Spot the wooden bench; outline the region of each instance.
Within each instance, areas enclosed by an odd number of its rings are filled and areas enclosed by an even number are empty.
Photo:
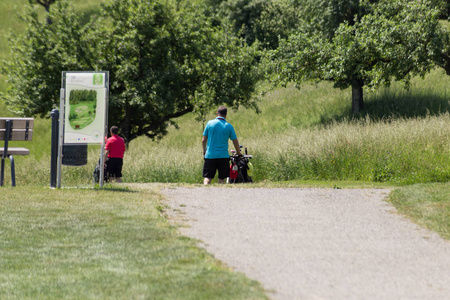
[[[25,148],[17,148],[9,147],[9,141],[28,141],[32,140],[33,132],[34,118],[0,118],[0,141],[4,141],[4,147],[0,149],[1,161],[1,165],[0,186],[4,186],[4,171],[5,159],[8,157],[11,163],[11,178],[12,186],[15,186],[15,174],[14,155],[29,155],[30,151]]]

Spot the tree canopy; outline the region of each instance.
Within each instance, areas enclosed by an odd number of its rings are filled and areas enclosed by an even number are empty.
[[[246,41],[248,45],[252,45],[255,41],[259,42],[261,47],[271,49],[278,48],[279,38],[287,38],[289,34],[297,25],[298,18],[295,16],[298,8],[296,4],[290,1],[282,0],[283,1],[263,0],[234,0],[222,1],[206,0],[217,14],[217,18],[222,22],[229,23],[232,27],[236,35],[240,36]]]
[[[235,108],[241,106],[257,108],[253,93],[259,78],[254,62],[257,57],[256,47],[249,47],[223,26],[213,26],[200,7],[195,7],[183,2],[176,7],[156,0],[114,0],[104,6],[101,18],[97,18],[85,25],[80,24],[80,18],[66,1],[60,0],[49,13],[53,24],[41,24],[34,9],[30,8],[25,18],[28,25],[25,35],[11,38],[12,60],[6,64],[4,69],[12,88],[2,96],[8,106],[21,115],[47,115],[59,102],[59,93],[62,71],[105,70],[110,71],[109,123],[120,126],[124,135],[129,141],[141,135],[158,138],[164,135],[169,124],[173,123],[175,118],[192,111],[200,118],[213,107],[222,104]]]
[[[276,75],[272,79],[278,84],[285,84],[291,80],[298,84],[310,80],[326,80],[334,82],[334,87],[343,89],[352,86],[352,112],[357,115],[363,108],[363,87],[375,88],[381,85],[389,85],[392,80],[403,80],[407,85],[412,75],[425,75],[434,65],[442,50],[443,31],[438,22],[439,11],[428,2],[419,0],[351,1],[332,0],[334,1],[308,1],[310,9],[323,10],[323,15],[308,15],[303,28],[282,42],[279,48],[270,52],[267,57],[270,61],[268,70]],[[311,25],[316,22],[320,30]]]
[[[12,110],[21,115],[46,115],[58,104],[61,72],[66,71],[98,70],[110,72],[110,89],[109,120],[120,127],[128,141],[142,135],[160,139],[179,116],[192,112],[200,119],[215,106],[222,104],[235,108],[242,106],[258,109],[254,97],[255,87],[261,78],[261,61],[265,62],[266,71],[273,83],[281,85],[293,82],[300,86],[302,82],[313,80],[331,80],[336,88],[352,88],[352,112],[357,115],[364,107],[363,89],[374,89],[382,85],[389,85],[393,80],[402,81],[408,86],[410,78],[417,75],[423,76],[437,64],[450,73],[450,33],[442,27],[440,21],[448,13],[449,1],[443,0],[205,0],[206,5],[194,5],[189,1],[137,0],[112,0],[102,6],[102,13],[86,24],[82,24],[82,17],[73,10],[66,0],[58,0],[47,14],[52,23],[40,22],[36,10],[31,6],[23,19],[28,25],[24,35],[10,37],[11,60],[3,65],[2,71],[7,75],[11,88],[0,96]],[[263,57],[258,49],[267,49]],[[40,2],[51,3],[55,0]]]

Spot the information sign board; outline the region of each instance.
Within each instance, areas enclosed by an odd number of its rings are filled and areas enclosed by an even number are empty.
[[[109,78],[108,72],[68,72],[63,72],[63,86],[65,94],[64,127],[64,144],[101,144],[104,139],[107,123],[107,109]]]

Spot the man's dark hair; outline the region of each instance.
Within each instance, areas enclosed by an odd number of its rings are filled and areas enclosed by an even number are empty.
[[[221,116],[227,116],[227,108],[224,106],[220,106],[217,111],[217,113]]]
[[[110,130],[112,134],[118,134],[119,130],[120,129],[116,126],[112,126]]]

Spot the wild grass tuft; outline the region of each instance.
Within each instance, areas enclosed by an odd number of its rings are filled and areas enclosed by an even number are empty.
[[[449,149],[450,125],[450,115],[447,113],[438,117],[427,117],[413,120],[401,119],[388,119],[376,122],[369,119],[345,121],[334,123],[318,128],[305,129],[300,132],[294,130],[279,137],[267,136],[260,137],[261,142],[271,143],[277,147],[273,152],[257,152],[255,163],[258,177],[265,177],[270,180],[290,180],[294,179],[315,180],[356,180],[382,182],[406,183],[446,181],[450,179]]]

